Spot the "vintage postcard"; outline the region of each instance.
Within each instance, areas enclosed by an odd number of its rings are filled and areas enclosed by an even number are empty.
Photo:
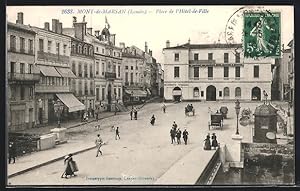
[[[120,185],[151,185],[155,186],[176,185],[295,185],[294,104],[294,6],[184,6],[175,6],[7,6],[7,22],[6,45],[7,54],[6,71],[7,109],[6,114],[8,138],[7,147],[7,187],[21,186]]]

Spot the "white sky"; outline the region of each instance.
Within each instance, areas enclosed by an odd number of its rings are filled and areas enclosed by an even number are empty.
[[[102,30],[105,25],[105,15],[110,25],[110,32],[116,34],[116,45],[119,46],[119,42],[125,42],[126,46],[135,45],[144,51],[144,42],[147,41],[149,49],[153,50],[153,55],[159,63],[163,63],[163,57],[162,50],[165,46],[166,40],[170,40],[171,46],[187,43],[189,37],[192,43],[215,43],[220,37],[220,42],[225,42],[224,33],[227,21],[232,14],[242,6],[195,6],[7,6],[7,20],[11,22],[15,22],[17,18],[17,12],[24,12],[24,24],[29,24],[32,26],[43,27],[45,22],[50,22],[50,29],[52,18],[58,19],[63,23],[63,27],[72,27],[73,16],[77,16],[77,22],[81,22],[84,15],[86,15],[87,27],[91,27],[95,30]],[[294,30],[294,8],[291,6],[264,6],[263,8],[268,10],[281,12],[281,33],[282,37],[281,42],[286,45],[293,38]],[[207,9],[209,13],[176,13],[176,9]],[[97,10],[103,10],[106,9],[125,10],[125,14],[101,13],[96,13]],[[78,9],[93,9],[93,13],[78,14]],[[73,9],[74,14],[62,14],[62,9]],[[148,12],[146,14],[138,13],[127,13],[131,10],[143,10]],[[157,9],[166,10],[168,13],[157,13]],[[169,13],[170,9],[175,12]],[[242,21],[238,23],[242,25]]]

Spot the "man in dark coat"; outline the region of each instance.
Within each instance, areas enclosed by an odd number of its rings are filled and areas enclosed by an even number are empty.
[[[179,127],[176,133],[177,143],[180,144],[181,144],[181,133],[182,133]]]
[[[12,159],[13,159],[13,163],[15,163],[16,151],[15,143],[14,142],[10,142],[9,147],[9,151],[8,149],[9,155],[9,164],[10,164]]]
[[[133,110],[131,110],[130,113],[131,120],[132,120],[133,112]]]
[[[186,146],[187,144],[188,136],[188,132],[186,128],[185,129],[183,132],[183,137],[185,144]]]
[[[134,117],[136,121],[137,119],[137,110],[135,108],[134,113]]]
[[[116,141],[118,137],[120,139],[119,131],[119,127],[116,128],[116,133],[115,137]]]
[[[173,126],[170,131],[171,140],[171,144],[175,143],[176,130],[175,130]]]

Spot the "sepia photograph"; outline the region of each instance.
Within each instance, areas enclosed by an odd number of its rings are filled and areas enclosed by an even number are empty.
[[[51,186],[109,186],[142,185],[150,186],[203,185],[223,186],[295,185],[295,177],[294,72],[294,7],[290,5],[228,5],[113,6],[61,6],[6,6],[6,88],[7,176],[6,187]]]

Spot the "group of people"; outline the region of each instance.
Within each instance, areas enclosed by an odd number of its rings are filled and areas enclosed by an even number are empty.
[[[133,118],[133,116],[135,120],[137,120],[137,116],[138,112],[136,108],[132,107],[131,111],[130,112],[131,121]]]
[[[177,141],[177,144],[181,144],[181,136],[183,137],[185,145],[187,145],[188,135],[189,134],[186,128],[184,128],[186,129],[182,132],[178,126],[175,121],[174,122],[170,131],[171,140],[171,144],[175,144]],[[175,140],[176,137],[176,142]]]
[[[207,135],[205,140],[204,141],[204,150],[208,150],[215,149],[219,146],[216,135],[214,134],[216,133],[212,133],[212,135],[210,138],[210,134]],[[211,141],[210,139],[211,137]]]

